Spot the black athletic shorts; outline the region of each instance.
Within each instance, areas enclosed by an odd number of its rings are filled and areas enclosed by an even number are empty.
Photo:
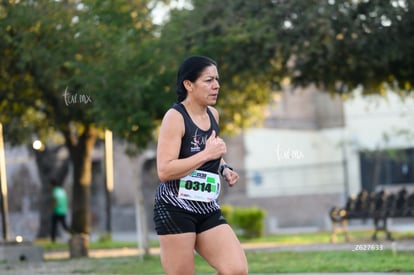
[[[202,214],[194,213],[178,207],[161,202],[156,202],[154,209],[154,214],[153,218],[155,225],[155,229],[158,235],[176,234],[192,232],[199,233],[205,231],[221,224],[226,224],[227,222],[223,216],[220,209],[208,214]]]

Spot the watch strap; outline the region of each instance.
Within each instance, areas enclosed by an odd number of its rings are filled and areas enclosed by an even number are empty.
[[[223,175],[223,173],[224,169],[229,168],[227,169],[233,170],[233,168],[227,164],[223,164],[221,165],[220,166],[219,171],[220,175],[224,176]]]

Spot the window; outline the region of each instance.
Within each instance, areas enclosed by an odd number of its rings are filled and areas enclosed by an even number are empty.
[[[384,185],[405,184],[414,184],[414,148],[407,149],[390,149],[382,151],[368,151],[360,152],[361,181],[362,189],[369,191],[375,191],[376,187]]]

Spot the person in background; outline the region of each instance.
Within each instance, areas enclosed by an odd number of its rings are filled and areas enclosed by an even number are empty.
[[[70,230],[66,222],[66,216],[68,212],[68,201],[66,191],[55,179],[51,179],[50,183],[52,187],[52,207],[51,230],[51,241],[55,243],[59,223],[66,232],[70,233]]]
[[[232,187],[239,180],[239,174],[222,158],[226,151],[226,145],[219,135],[219,113],[213,106],[216,102],[219,94],[219,77],[216,61],[204,56],[190,56],[180,65],[177,76],[177,86],[178,102],[169,109],[164,116],[160,129],[157,148],[157,170],[160,182],[155,195],[154,206],[154,218],[155,228],[160,242],[161,254],[161,262],[166,275],[187,275],[195,273],[194,250],[206,260],[219,274],[234,275],[248,275],[248,266],[245,254],[233,230],[227,223],[221,212],[217,199],[219,195],[222,179]]]

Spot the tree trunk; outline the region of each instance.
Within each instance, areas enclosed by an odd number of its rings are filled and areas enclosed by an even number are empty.
[[[70,249],[70,254],[71,258],[84,257],[88,257],[89,245],[89,238],[91,222],[90,219],[90,190],[92,178],[92,155],[97,136],[96,131],[91,125],[86,125],[85,131],[79,138],[75,144],[74,141],[73,136],[64,135],[70,148],[71,159],[73,164],[73,174],[72,221],[72,225],[71,227],[73,232],[72,237],[69,243]]]

